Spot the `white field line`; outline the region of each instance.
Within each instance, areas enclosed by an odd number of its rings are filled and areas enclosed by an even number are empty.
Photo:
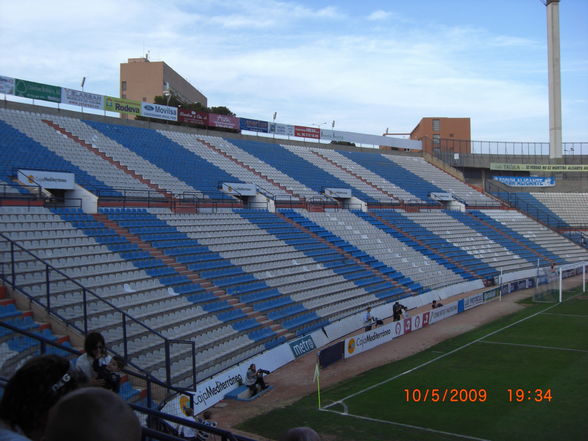
[[[503,342],[495,341],[483,341],[480,343],[491,344],[504,345],[522,347],[553,350],[568,351],[588,353],[588,350],[577,349],[569,348],[556,347],[546,346],[527,344],[523,344]]]
[[[412,429],[416,429],[428,432],[451,436],[459,438],[477,441],[489,441],[489,440],[482,438],[465,435],[424,427],[386,420],[382,420],[374,418],[351,414],[339,412],[323,408],[322,407],[321,411],[329,412],[358,419],[385,424],[393,425]]]

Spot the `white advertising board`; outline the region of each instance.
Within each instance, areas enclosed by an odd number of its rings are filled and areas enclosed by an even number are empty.
[[[466,298],[464,298],[464,310],[467,310],[475,307],[480,305],[485,302],[484,301],[484,295],[483,293],[479,293]]]
[[[293,125],[284,124],[278,123],[269,123],[269,125],[268,132],[273,134],[285,136],[294,136],[295,130]]]
[[[62,94],[61,99],[61,103],[66,104],[73,105],[86,108],[103,109],[104,107],[104,96],[102,95],[95,94],[66,88],[62,88],[61,91]]]
[[[15,91],[15,79],[10,77],[0,76],[0,93],[14,95]]]
[[[73,173],[56,172],[33,170],[20,169],[17,174],[18,180],[26,185],[38,185],[43,188],[56,189],[73,190],[75,183],[75,177]]]
[[[351,189],[345,188],[325,188],[324,193],[328,196],[335,198],[347,198],[347,199],[352,197],[352,194]]]
[[[430,322],[431,324],[457,314],[458,312],[458,302],[452,302],[452,303],[430,311]]]
[[[178,111],[177,107],[167,106],[142,102],[141,105],[141,116],[147,117],[167,120],[172,121],[177,121]]]
[[[400,322],[394,322],[378,327],[370,331],[362,333],[352,337],[345,339],[345,359],[356,355],[388,342],[397,336],[402,335],[403,329],[402,323]]]
[[[257,189],[256,185],[252,184],[240,183],[222,183],[222,191],[228,194],[243,196],[255,196],[257,193]]]
[[[382,146],[387,146],[404,149],[422,150],[422,145],[421,141],[415,140],[396,138],[385,136],[358,133],[354,132],[341,131],[325,129],[321,129],[320,134],[320,138],[324,140],[350,142],[358,144],[364,144]]]

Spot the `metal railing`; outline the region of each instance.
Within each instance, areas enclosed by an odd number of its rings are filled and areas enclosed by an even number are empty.
[[[502,200],[511,207],[523,212],[530,217],[561,234],[565,230],[570,228],[571,226],[558,217],[547,211],[543,208],[533,204],[521,198],[517,192],[512,192],[505,189],[502,185],[490,180],[486,180],[486,191]]]
[[[172,345],[182,345],[187,348],[192,360],[191,385],[196,387],[195,342],[190,340],[176,340],[168,339],[159,332],[151,328],[116,306],[98,295],[61,271],[23,247],[0,232],[0,244],[2,244],[2,254],[8,257],[2,259],[0,278],[13,289],[25,295],[29,300],[86,336],[89,329],[89,308],[95,304],[107,306],[105,310],[99,312],[120,315],[120,322],[113,317],[112,324],[119,323],[122,328],[122,338],[119,344],[122,348],[120,355],[129,360],[129,365],[146,375],[151,375],[140,366],[133,362],[128,349],[128,339],[130,335],[136,336],[144,334],[155,338],[159,343],[149,348],[154,350],[161,349],[164,353],[164,357],[166,376],[164,383],[171,388],[173,376],[171,372],[172,360],[174,355],[171,350]],[[17,284],[17,262],[16,253],[28,255],[39,265],[44,274],[44,281],[39,283],[44,286],[44,294],[37,296],[33,295],[27,288]],[[62,293],[52,285],[65,281],[71,283],[75,288],[68,291],[69,295],[74,297],[82,307],[82,327],[76,323],[77,319],[69,318],[63,315],[61,311],[52,305],[52,298]]]
[[[180,425],[192,428],[195,432],[202,431],[219,436],[221,441],[256,441],[249,438],[237,435],[227,430],[209,426],[164,413],[153,409],[154,385],[164,387],[167,395],[183,394],[187,391],[182,388],[170,387],[152,378],[125,369],[123,372],[138,383],[145,384],[145,406],[132,403],[128,403],[135,412],[146,416],[147,425],[142,427],[142,440],[163,441],[186,441],[183,437],[175,436],[172,432],[174,427]],[[29,358],[48,353],[58,353],[67,358],[80,356],[81,352],[67,346],[62,345],[44,337],[22,329],[5,322],[0,322],[0,328],[4,328],[22,338],[30,339],[30,350],[25,357]],[[8,378],[0,377],[0,383],[6,384]],[[1,358],[6,361],[4,354],[0,353]],[[19,364],[25,360],[19,359]],[[2,375],[7,375],[6,369]],[[170,430],[166,432],[166,426]],[[15,372],[10,372],[10,376]]]

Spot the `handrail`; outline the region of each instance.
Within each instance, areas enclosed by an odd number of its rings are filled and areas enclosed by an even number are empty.
[[[233,441],[254,441],[254,440],[231,433],[230,431],[201,424],[194,421],[187,420],[152,409],[152,384],[156,384],[164,387],[175,394],[182,393],[187,393],[186,389],[166,385],[149,376],[140,375],[132,371],[123,370],[124,373],[146,383],[147,390],[146,397],[146,407],[132,403],[128,403],[131,408],[135,411],[143,414],[176,424],[181,424],[197,430],[202,430],[215,435],[219,435],[222,440]],[[73,356],[80,356],[82,352],[75,349],[55,342],[42,336],[38,335],[17,327],[5,322],[0,322],[0,327],[6,328],[13,332],[39,342],[40,344],[40,353],[45,355],[48,346],[54,347]],[[143,435],[147,434],[152,440],[167,441],[181,441],[185,438],[180,438],[160,432],[149,427],[143,427]]]
[[[68,347],[42,336],[17,327],[4,321],[0,322],[0,326],[8,329],[13,332],[17,333],[40,342],[41,346],[41,354],[46,353],[46,346],[51,346],[57,348],[74,356],[78,356],[82,354],[82,352],[72,347]],[[149,375],[143,375],[137,372],[124,369],[124,373],[145,382],[147,386],[147,403],[150,408],[152,395],[151,386],[153,384],[163,387],[176,393],[186,393],[189,389],[168,385]],[[116,355],[116,352],[112,351],[109,348],[109,351]]]
[[[226,430],[210,426],[186,419],[139,406],[131,404],[131,407],[135,410],[145,414],[149,416],[154,417],[168,421],[176,425],[178,424],[198,430],[204,430],[212,434],[220,436],[222,441],[256,441],[254,440],[240,435],[234,434]],[[164,438],[170,440],[185,439],[172,436]],[[160,433],[156,431],[155,434]]]
[[[486,180],[486,187],[488,192],[494,192],[494,195],[498,197],[512,207],[524,212],[525,214],[560,234],[565,228],[569,228],[568,224],[564,222],[559,218],[553,215],[537,206],[526,201],[519,197],[516,192],[511,192],[506,189],[502,188],[489,180]],[[495,194],[506,193],[508,198],[506,199]]]
[[[9,263],[10,273],[10,278],[6,272],[5,274],[3,262],[0,278],[8,284],[14,289],[22,293],[32,301],[67,324],[72,326],[77,330],[85,335],[88,331],[88,324],[87,297],[88,293],[95,299],[111,308],[114,311],[121,314],[122,325],[123,329],[123,336],[126,336],[127,326],[127,322],[137,324],[147,332],[161,339],[165,350],[166,376],[166,383],[171,388],[171,374],[170,370],[171,362],[171,355],[169,349],[170,343],[190,344],[191,354],[193,362],[192,383],[195,388],[196,384],[195,357],[195,343],[190,340],[170,340],[157,331],[146,325],[110,302],[102,298],[92,291],[22,246],[2,233],[0,233],[0,238],[6,240],[10,245],[10,259]],[[50,278],[51,272],[55,272],[82,290],[83,308],[83,329],[78,328],[74,321],[66,318],[57,312],[51,310],[51,299]],[[46,301],[46,305],[20,287],[16,285],[16,274],[15,247],[26,253],[45,266]],[[126,338],[123,338],[124,358],[128,359],[128,350]],[[135,364],[130,360],[128,364],[148,375],[143,369]]]

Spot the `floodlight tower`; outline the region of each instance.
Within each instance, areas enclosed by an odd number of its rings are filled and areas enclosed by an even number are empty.
[[[560,38],[559,15],[559,4],[560,0],[546,0],[545,4],[547,8],[548,59],[549,108],[550,140],[550,158],[562,158],[562,127],[561,104],[561,83],[560,60]]]

